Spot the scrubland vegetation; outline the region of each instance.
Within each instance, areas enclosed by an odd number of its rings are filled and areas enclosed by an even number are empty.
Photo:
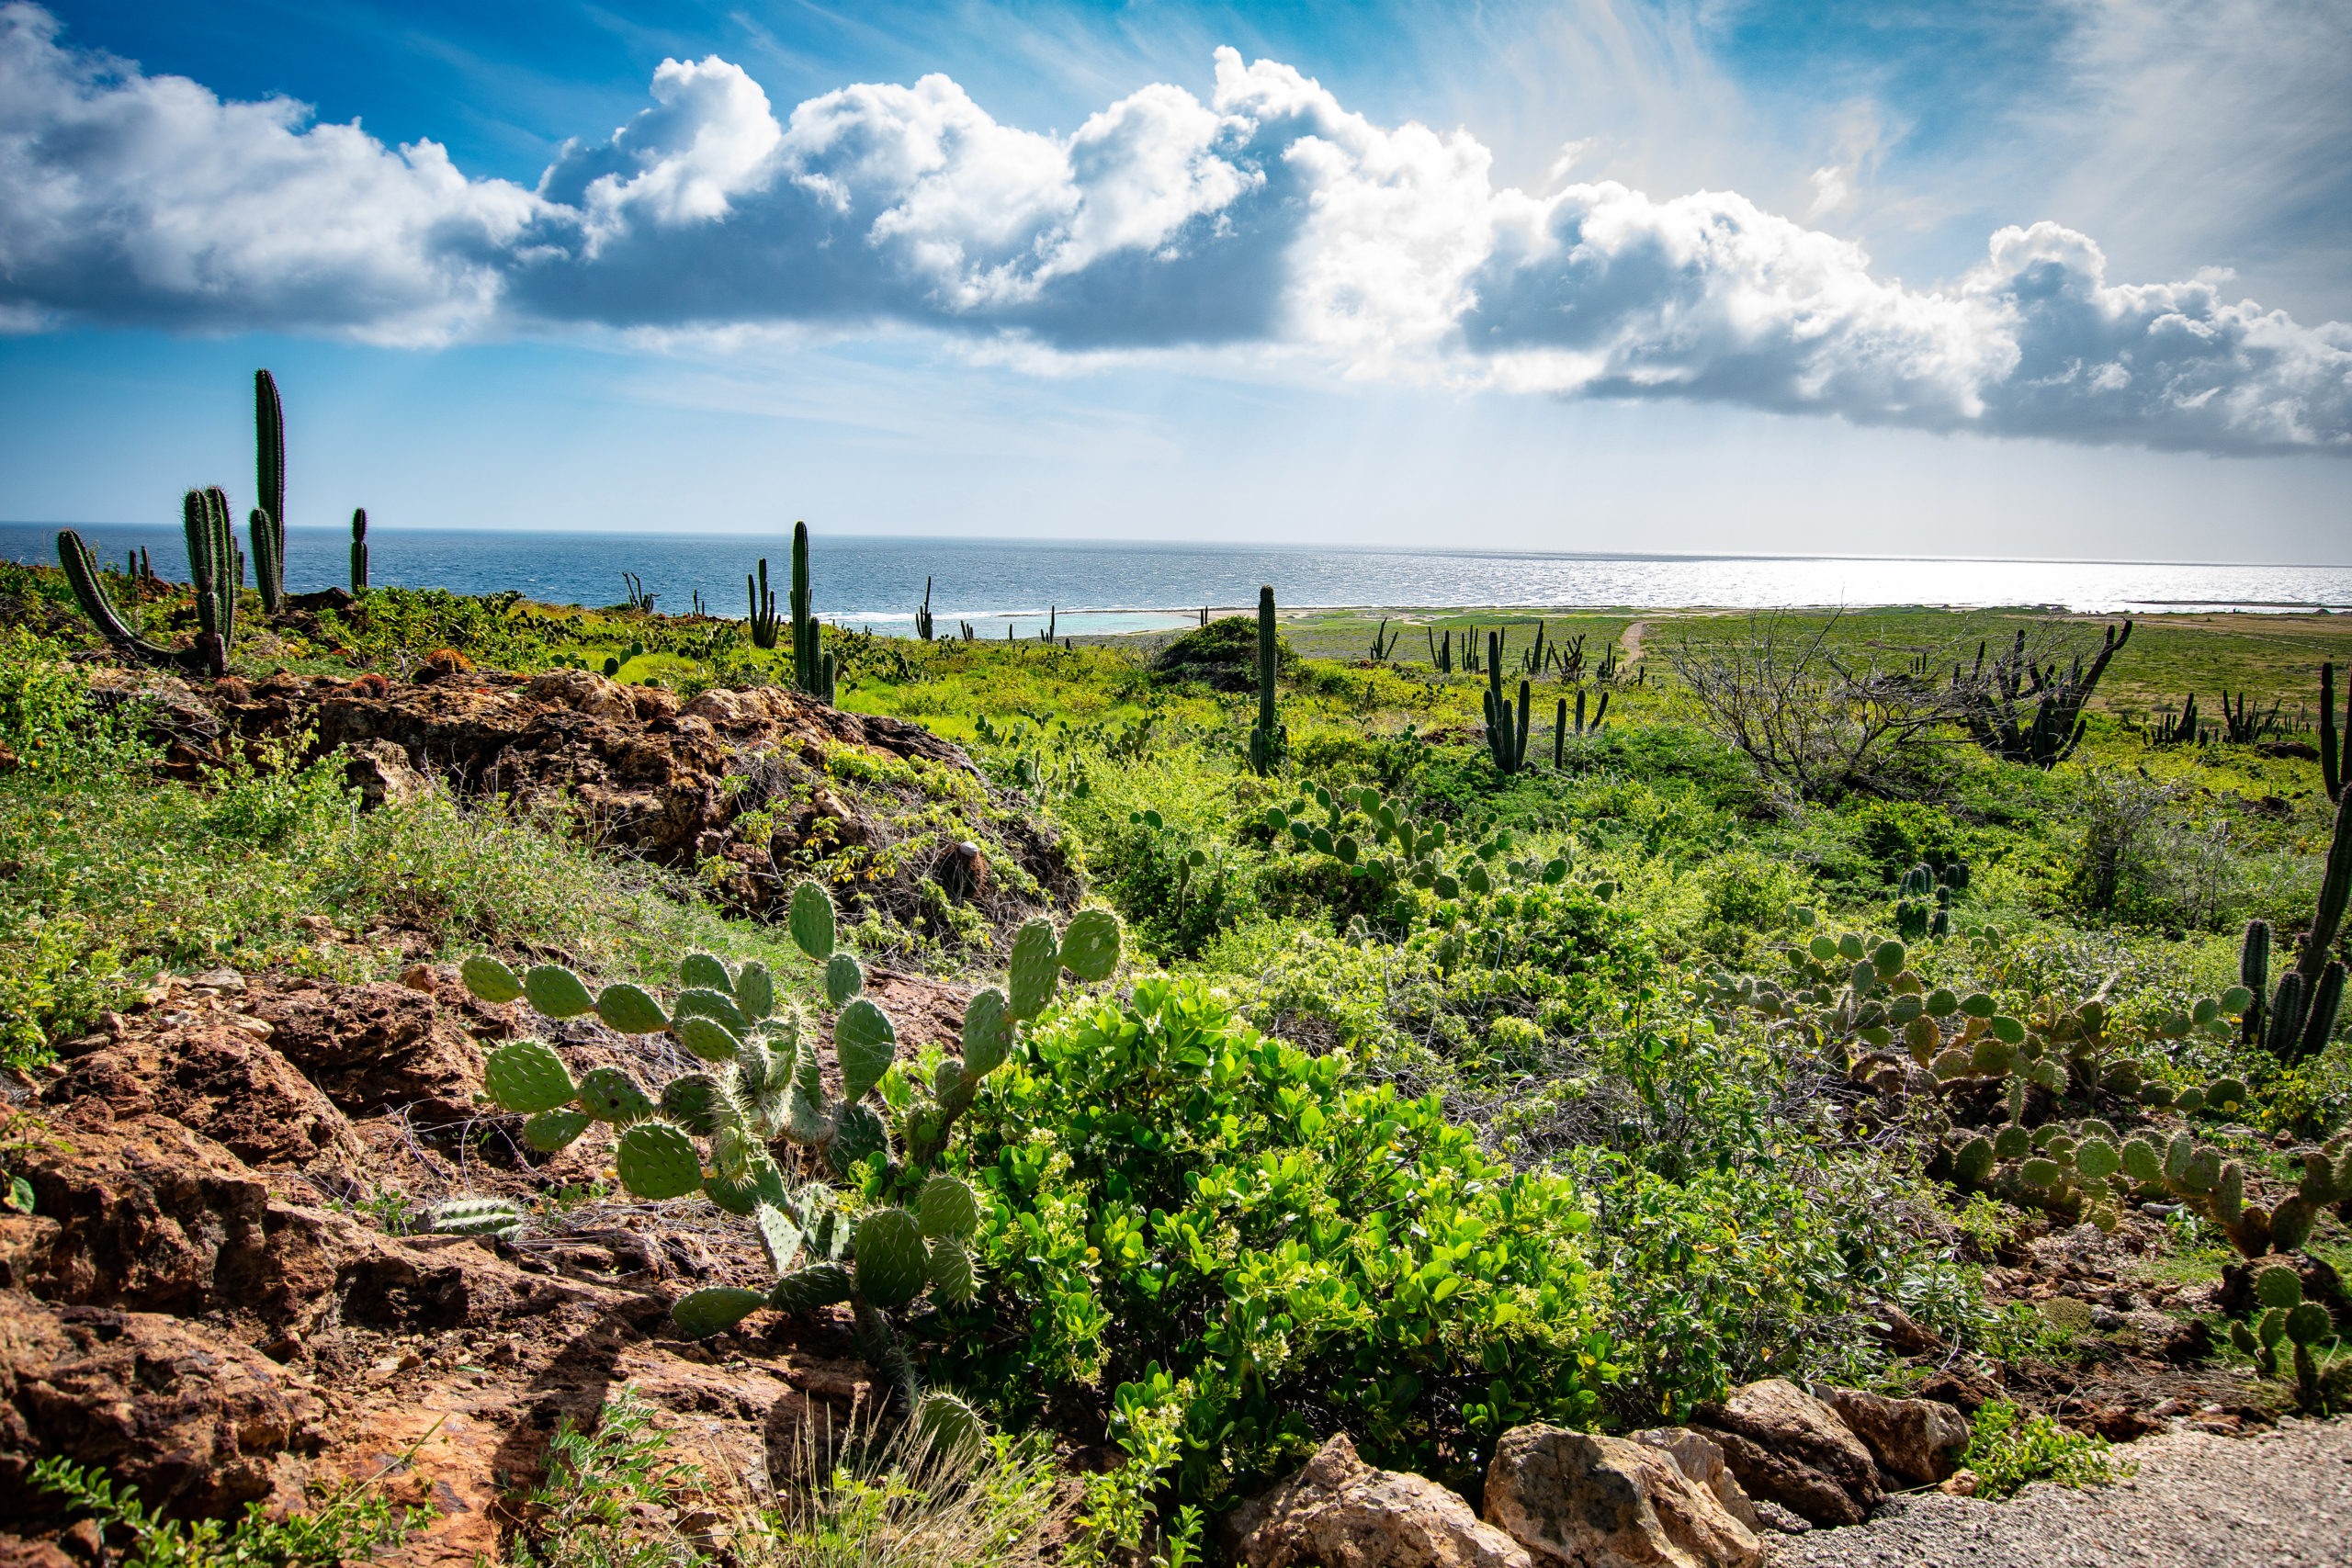
[[[1312,615],[1283,624],[1277,754],[1251,757],[1259,699],[1255,627],[1079,644],[887,640],[826,630],[842,709],[912,719],[968,748],[999,793],[990,800],[844,746],[827,761],[831,785],[876,825],[864,842],[807,845],[760,874],[827,886],[860,950],[979,985],[1004,976],[1007,932],[876,892],[1008,807],[1051,826],[1095,904],[1124,924],[1122,969],[1027,1021],[934,1162],[979,1196],[969,1300],[934,1300],[904,1328],[912,1366],[989,1418],[1012,1502],[966,1562],[1017,1556],[1054,1503],[1022,1467],[1023,1441],[1083,1433],[1123,1456],[1085,1479],[1080,1539],[1184,1560],[1213,1514],[1344,1429],[1374,1461],[1467,1483],[1504,1429],[1532,1419],[1612,1429],[1676,1421],[1736,1383],[1776,1373],[1900,1390],[1962,1355],[2014,1371],[2031,1392],[2128,1359],[2115,1337],[1987,1288],[1984,1270],[2053,1229],[2159,1220],[2165,1267],[2197,1279],[2294,1254],[2352,1269],[2327,1142],[2352,1118],[2352,1064],[2340,1021],[2308,1053],[2264,1030],[2274,986],[2320,913],[2335,807],[2313,760],[2321,663],[2352,648],[2332,619],[2217,617],[2141,622],[2046,765],[1996,756],[1951,699],[1954,670],[2025,635],[2035,669],[2098,654],[2101,623],[1917,610],[1842,615],[1555,615],[1532,671],[1532,615],[1421,617],[1372,658],[1376,618]],[[303,736],[224,760],[196,785],[162,778],[151,710],[89,678],[93,644],[56,572],[1,567],[0,1039],[21,1071],[163,968],[267,967],[361,978],[417,953],[559,961],[602,981],[666,986],[689,951],[763,965],[816,1010],[829,1002],[806,942],[727,908],[705,866],[661,867],[609,852],[572,823],[447,795],[365,815]],[[350,604],[248,627],[231,671],[409,675],[442,649],[485,671],[580,665],[678,693],[794,681],[790,649],[760,648],[741,623],[374,588]],[[2346,1360],[2334,1324],[2269,1299],[2212,1322],[2209,1362],[2238,1369],[2276,1407],[2340,1408]],[[2277,701],[2277,722],[2243,740],[2156,744],[2185,694]],[[2086,1467],[2078,1439],[1999,1405],[2000,1483]],[[843,1476],[835,1509],[775,1550],[792,1561],[850,1561],[841,1510],[885,1506]],[[119,581],[155,634],[189,618],[184,593]],[[842,1203],[897,1201],[885,1168],[851,1160]],[[1606,721],[1555,739],[1555,705],[1583,693]],[[930,1077],[929,1063],[879,1087],[893,1119]],[[1524,750],[1506,767],[1489,736],[1495,693]],[[1889,1339],[1891,1315],[1946,1348],[1924,1359]],[[2245,971],[2248,922],[2273,932],[2269,972]]]

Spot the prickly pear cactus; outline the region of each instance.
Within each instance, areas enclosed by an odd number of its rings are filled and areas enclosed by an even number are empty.
[[[854,1277],[858,1299],[884,1311],[909,1303],[923,1291],[930,1280],[929,1254],[917,1217],[904,1210],[892,1208],[872,1212],[858,1222],[854,1234]]]
[[[681,1197],[700,1188],[703,1180],[701,1163],[694,1144],[680,1128],[662,1122],[647,1121],[629,1126],[619,1137],[614,1161],[621,1180],[634,1195],[655,1201]]]
[[[845,952],[836,952],[826,963],[824,983],[828,1002],[837,1009],[846,1004],[864,988],[865,977],[862,966],[854,956]]]
[[[1121,929],[1116,918],[1105,909],[1087,909],[1076,914],[1064,931],[1059,948],[1059,964],[1086,982],[1096,983],[1107,978],[1116,966],[1121,948]]]
[[[621,983],[606,987],[597,997],[594,1008],[600,1021],[617,1032],[628,1034],[656,1033],[668,1028],[670,1021],[650,995],[635,985]]]
[[[689,1338],[704,1338],[730,1327],[767,1303],[768,1298],[759,1292],[723,1286],[704,1288],[689,1293],[673,1305],[672,1317],[679,1331]]]
[[[527,1118],[524,1126],[525,1138],[531,1147],[542,1153],[556,1153],[568,1146],[584,1132],[594,1120],[584,1111],[571,1108],[560,1108],[539,1112]]]
[[[832,901],[824,888],[812,880],[803,880],[795,887],[789,903],[788,928],[796,944],[810,959],[822,963],[832,955],[835,941],[836,919]]]
[[[571,1103],[577,1091],[560,1059],[548,1047],[536,1041],[514,1041],[497,1048],[486,1058],[484,1078],[488,1099],[500,1110],[526,1115],[553,1110]]]
[[[551,1018],[570,1018],[593,1010],[594,999],[580,978],[567,968],[553,964],[534,965],[523,976],[523,993],[536,1011]]]
[[[468,989],[480,999],[495,1004],[510,1001],[523,995],[523,984],[503,963],[487,955],[476,955],[466,960],[460,967],[461,977]]]
[[[679,972],[680,986],[684,988],[707,988],[732,994],[736,983],[723,961],[710,953],[698,952],[690,954],[681,962]]]
[[[1049,921],[1040,919],[1029,921],[1016,932],[1009,964],[1010,1013],[1022,1021],[1037,1018],[1050,1002],[1061,966],[1061,950]]]
[[[617,1125],[628,1125],[652,1114],[655,1104],[626,1069],[608,1066],[593,1069],[580,1079],[578,1097],[581,1108],[596,1120]]]

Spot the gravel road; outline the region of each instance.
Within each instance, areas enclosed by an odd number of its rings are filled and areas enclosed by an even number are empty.
[[[2118,1458],[2139,1461],[2135,1478],[2077,1491],[2040,1483],[2001,1504],[1929,1495],[1898,1497],[1869,1525],[1772,1539],[1765,1568],[2058,1568],[2191,1564],[2202,1568],[2346,1568],[2352,1563],[2352,1419],[2284,1424],[2278,1431],[2246,1439],[2178,1431],[2118,1448]]]

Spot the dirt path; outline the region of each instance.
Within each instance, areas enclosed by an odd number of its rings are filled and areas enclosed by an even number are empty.
[[[2039,1483],[1999,1504],[1931,1495],[1899,1497],[1870,1525],[1774,1540],[1765,1568],[2024,1568],[2188,1565],[2203,1568],[2342,1568],[2352,1560],[2352,1417],[2320,1423],[2285,1423],[2278,1431],[2249,1439],[2179,1431],[2118,1448],[2118,1458],[2139,1463],[2134,1478],[2079,1491]]]
[[[1624,650],[1624,662],[1629,665],[1641,659],[1642,639],[1646,628],[1646,621],[1635,620],[1629,624],[1621,637]]]

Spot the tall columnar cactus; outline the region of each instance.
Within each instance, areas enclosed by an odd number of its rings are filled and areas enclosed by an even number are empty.
[[[1566,757],[1566,739],[1572,734],[1581,737],[1597,736],[1605,727],[1605,717],[1611,695],[1604,691],[1589,724],[1587,720],[1587,693],[1580,687],[1575,694],[1573,718],[1570,713],[1569,698],[1563,696],[1558,699],[1555,711],[1554,767],[1557,770],[1564,767]]]
[[[1431,669],[1440,675],[1451,674],[1453,669],[1453,633],[1449,628],[1441,635],[1434,627],[1425,626],[1425,635],[1430,646]]]
[[[2012,649],[1985,668],[1986,647],[1981,643],[1973,673],[1963,679],[1955,669],[1954,687],[1962,717],[1973,738],[1988,754],[2047,770],[2070,757],[2086,733],[2087,722],[2081,716],[2112,659],[2127,644],[2134,624],[2127,619],[2120,629],[2108,627],[2104,645],[2086,669],[2079,656],[2063,675],[2056,664],[2041,667],[2028,656],[2025,629],[2019,628]],[[2030,713],[2022,705],[2030,698]]]
[[[2295,966],[2280,979],[2259,1031],[2260,1041],[2274,1055],[2290,1065],[2314,1058],[2325,1048],[2335,1025],[2345,983],[2345,964],[2332,956],[2352,894],[2352,790],[2345,790],[2337,801],[2333,831],[2312,921],[2300,945]],[[2256,941],[2251,925],[2246,935],[2249,946]]]
[[[809,538],[806,522],[797,522],[793,547],[793,577],[789,605],[792,629],[795,678],[799,689],[829,705],[834,701],[836,667],[833,656],[822,650],[820,623],[813,613],[809,565]]]
[[[122,654],[149,663],[194,670],[200,666],[200,655],[195,650],[181,650],[151,641],[139,634],[114,606],[107,592],[99,568],[92,552],[74,529],[62,529],[56,537],[61,565],[85,615],[110,645]]]
[[[2282,700],[2275,700],[2267,714],[2253,700],[2250,693],[2240,691],[2233,707],[2230,693],[2224,687],[2222,694],[2224,738],[2233,744],[2252,744],[2278,729]]]
[[[779,641],[781,623],[775,608],[775,595],[769,586],[766,558],[758,559],[756,583],[752,574],[747,573],[747,594],[749,598],[749,626],[754,646],[763,649],[774,649]]]
[[[1368,650],[1370,659],[1376,663],[1387,662],[1402,635],[1401,628],[1392,635],[1387,632],[1388,621],[1383,617]]]
[[[368,592],[369,585],[369,559],[367,540],[368,517],[364,508],[356,508],[354,512],[351,524],[350,567],[350,590],[355,595]]]
[[[2345,750],[2348,742],[2352,742],[2352,692],[2347,693],[2346,712],[2340,730],[2335,708],[2335,671],[2332,662],[2324,662],[2321,668],[2321,702],[2319,748],[2324,786],[2330,800],[2340,800],[2345,793],[2347,757]]]
[[[933,622],[931,604],[933,580],[927,575],[924,597],[916,614],[915,624],[919,638],[927,643],[933,640]]]
[[[1506,775],[1515,774],[1523,766],[1530,729],[1531,682],[1521,680],[1515,719],[1503,684],[1500,634],[1490,631],[1487,666],[1488,683],[1484,698],[1486,737],[1497,771]]]
[[[2268,921],[2257,919],[2248,921],[2242,942],[2240,961],[2240,984],[2248,990],[2255,1001],[2242,1019],[2242,1041],[2249,1046],[2262,1043],[2268,1012],[2269,976],[2272,929]]]
[[[255,576],[265,615],[274,615],[282,612],[284,598],[285,499],[286,457],[281,401],[271,373],[264,367],[254,374],[257,506],[248,517]]]
[[[200,491],[192,490],[184,496],[184,528],[199,628],[195,649],[199,665],[207,672],[216,676],[226,673],[229,652],[233,646],[237,601],[243,576],[243,560],[236,544],[227,497],[217,486]]]
[[[1276,682],[1279,667],[1279,646],[1274,590],[1268,584],[1261,587],[1259,602],[1257,651],[1259,700],[1259,716],[1250,739],[1250,757],[1253,771],[1262,776],[1278,771],[1288,751],[1287,728],[1278,721]]]

